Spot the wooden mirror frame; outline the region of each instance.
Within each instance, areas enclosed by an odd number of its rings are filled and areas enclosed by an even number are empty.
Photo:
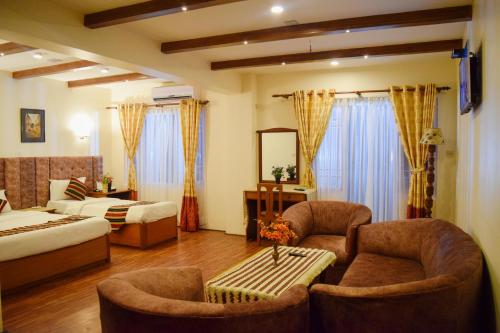
[[[266,180],[262,179],[262,133],[277,133],[294,132],[296,135],[296,177],[294,181],[281,181],[280,184],[300,184],[300,167],[299,144],[298,129],[282,128],[271,128],[269,129],[261,130],[257,130],[258,138],[258,148],[259,170],[259,183],[274,183],[274,180]]]

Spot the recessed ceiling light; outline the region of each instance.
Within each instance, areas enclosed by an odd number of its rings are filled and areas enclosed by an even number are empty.
[[[33,54],[33,58],[38,59],[42,59],[43,57],[44,56],[40,53],[38,52]]]
[[[336,66],[339,65],[339,62],[334,60],[335,61],[331,61],[330,63],[332,66]]]
[[[369,57],[369,55],[364,55],[364,59],[368,59]]]
[[[189,9],[185,6],[183,6],[181,7],[182,11],[186,11]]]
[[[109,72],[109,69],[107,68],[103,68],[99,71],[103,74],[105,74]]]
[[[248,43],[248,41],[246,40],[242,43],[245,45],[249,44]]]
[[[271,12],[274,14],[281,14],[284,10],[284,8],[280,5],[276,5],[271,7]]]
[[[344,31],[346,32],[344,33],[350,33],[350,30],[348,29]]]
[[[281,64],[282,66],[286,65],[286,62],[282,62]]]
[[[5,53],[1,52],[0,55],[1,57],[5,56]]]

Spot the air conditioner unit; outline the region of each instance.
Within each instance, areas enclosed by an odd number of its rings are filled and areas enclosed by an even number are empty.
[[[163,87],[156,87],[152,89],[152,97],[154,101],[161,101],[176,100],[189,98],[194,97],[194,88],[191,86],[165,86]]]

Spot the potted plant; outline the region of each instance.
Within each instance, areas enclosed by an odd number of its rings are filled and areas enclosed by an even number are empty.
[[[272,169],[272,174],[275,178],[276,183],[279,184],[284,174],[284,167],[276,166],[278,167],[273,166]]]
[[[296,235],[289,227],[289,221],[284,220],[280,215],[275,221],[266,226],[262,220],[258,221],[260,228],[260,236],[273,242],[273,251],[272,256],[274,261],[274,265],[277,266],[279,258],[278,245],[287,245],[290,240],[296,237]]]
[[[113,177],[108,173],[106,173],[103,177],[102,181],[103,187],[103,192],[108,192],[112,190],[112,185]]]
[[[295,180],[296,172],[296,166],[294,165],[290,165],[290,164],[286,166],[286,171],[289,177],[288,179],[291,181]]]

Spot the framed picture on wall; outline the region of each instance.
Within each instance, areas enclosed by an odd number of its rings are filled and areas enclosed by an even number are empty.
[[[45,142],[45,123],[44,110],[34,109],[29,109],[21,108],[21,143],[40,142]]]

